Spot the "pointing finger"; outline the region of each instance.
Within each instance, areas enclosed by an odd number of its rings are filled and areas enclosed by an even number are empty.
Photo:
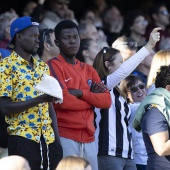
[[[154,28],[152,32],[155,33],[153,32],[157,32],[162,29],[159,27],[155,28]]]

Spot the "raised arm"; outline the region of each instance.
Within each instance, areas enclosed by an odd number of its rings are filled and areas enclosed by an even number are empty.
[[[146,57],[149,55],[152,49],[155,45],[160,39],[160,33],[158,31],[162,28],[154,28],[150,35],[150,38],[147,44],[143,47],[135,54],[123,63],[116,71],[111,74],[107,76],[107,86],[109,90],[110,90],[120,83],[121,81],[122,80],[128,76],[145,58]]]
[[[151,54],[152,50],[156,44],[156,41],[157,43],[160,39],[160,33],[158,31],[162,29],[158,27],[159,28],[154,28],[150,35],[149,41],[148,42],[145,46],[145,47]]]

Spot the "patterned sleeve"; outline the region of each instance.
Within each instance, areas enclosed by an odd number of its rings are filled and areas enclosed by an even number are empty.
[[[12,69],[15,69],[15,66],[12,67],[10,63],[12,63],[12,60],[11,62],[10,58],[0,61],[0,96],[3,97],[3,96],[10,97],[12,96]]]
[[[50,72],[49,67],[46,63],[45,65],[45,74],[50,75]]]

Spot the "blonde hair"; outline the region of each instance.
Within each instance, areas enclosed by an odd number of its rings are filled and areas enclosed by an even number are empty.
[[[148,76],[147,85],[148,89],[155,81],[155,80],[157,73],[159,70],[161,66],[166,66],[170,64],[170,50],[161,50],[155,54],[152,61],[150,71]]]
[[[74,156],[68,156],[64,158],[59,162],[59,163],[56,169],[57,170],[85,170],[85,168],[89,165],[90,165],[88,161],[85,159],[80,157]]]

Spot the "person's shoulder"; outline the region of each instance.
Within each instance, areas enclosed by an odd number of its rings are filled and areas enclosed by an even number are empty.
[[[7,57],[12,53],[8,50],[3,48],[0,48],[0,53],[2,57],[3,58]]]
[[[46,63],[49,67],[49,68],[53,70],[56,69],[63,71],[63,70],[67,70],[68,69],[67,64],[67,63],[64,58],[60,55],[57,56],[47,61]]]
[[[161,114],[162,116],[162,114],[158,108],[157,109],[157,105],[153,104],[150,104],[152,105],[148,105],[145,109],[145,112],[144,117],[146,118],[147,116],[147,119],[151,117],[157,117],[158,115],[158,118]]]
[[[141,123],[142,131],[148,133],[149,135],[150,136],[157,133],[162,132],[167,130],[168,128],[167,122],[165,116],[161,113],[157,107],[153,106],[149,106],[149,107],[145,113],[142,119]]]
[[[35,64],[38,68],[38,70],[44,70],[42,71],[46,70],[49,70],[49,68],[48,64],[43,61],[44,60],[34,58],[35,62]]]
[[[88,70],[91,70],[93,73],[95,70],[96,69],[92,66],[86,63],[78,61],[80,62],[80,65],[84,65],[82,66]]]
[[[39,58],[37,58],[33,56],[34,63],[35,62],[36,62],[42,65],[42,64],[45,65],[46,63],[42,60]]]
[[[10,55],[4,58],[2,58],[2,61],[7,63],[10,64],[11,63],[12,65],[12,60],[15,59],[14,55],[11,53]]]
[[[89,64],[81,62],[82,63],[88,68],[91,69],[95,69]]]
[[[62,64],[60,63],[64,61],[60,59],[59,56],[57,56],[55,57],[50,59],[46,62],[47,64],[52,63],[57,63],[55,64],[59,63]]]

